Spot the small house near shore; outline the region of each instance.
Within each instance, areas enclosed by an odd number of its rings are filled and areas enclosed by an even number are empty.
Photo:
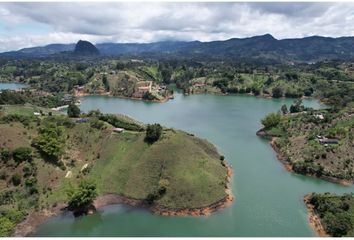
[[[322,144],[338,144],[339,142],[339,140],[334,138],[322,138],[324,139],[319,139],[319,142]]]
[[[85,118],[80,118],[75,121],[77,123],[87,123],[89,120]]]
[[[123,128],[115,128],[111,131],[118,133],[120,133],[124,132],[124,129]]]
[[[335,138],[328,138],[324,136],[320,135],[317,135],[316,137],[319,142],[319,143],[327,145],[328,144],[339,144],[339,139]]]
[[[322,113],[318,114],[315,114],[314,117],[321,120],[324,120],[324,117]]]

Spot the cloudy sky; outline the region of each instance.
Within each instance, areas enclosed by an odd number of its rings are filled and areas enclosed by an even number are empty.
[[[198,40],[202,41],[221,40],[236,37],[246,37],[268,33],[279,39],[301,37],[315,35],[338,37],[339,36],[354,36],[354,3],[347,2],[337,3],[237,3],[174,3],[170,2],[142,3],[115,2],[105,3],[83,2],[69,3],[65,2],[59,3],[0,3],[0,52],[53,43],[71,43],[83,39],[96,43],[105,42],[151,42],[165,40]]]

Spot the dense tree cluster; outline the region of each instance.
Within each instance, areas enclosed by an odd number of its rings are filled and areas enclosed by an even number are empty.
[[[70,103],[67,110],[67,114],[69,117],[76,118],[80,116],[80,108],[76,105],[74,103]]]
[[[68,197],[68,203],[69,209],[75,212],[82,213],[84,213],[91,204],[96,197],[97,195],[96,184],[92,181],[86,180],[82,180],[77,188],[70,188],[67,193]]]
[[[18,164],[22,162],[27,162],[32,160],[32,149],[29,147],[18,147],[11,151],[9,149],[5,148],[0,149],[0,160],[4,162],[8,162],[11,158]]]
[[[60,126],[53,122],[50,122],[40,127],[39,126],[38,134],[39,132],[38,137],[36,137],[33,141],[33,143],[48,160],[52,161],[56,164],[58,164],[62,167],[62,163],[60,160],[61,155],[64,153],[65,143],[65,139],[64,130],[62,126]]]
[[[162,126],[159,124],[149,124],[147,127],[146,132],[145,141],[149,143],[153,143],[157,141],[161,137],[162,131]]]
[[[349,232],[353,230],[354,225],[352,219],[354,198],[352,194],[345,194],[341,196],[336,195],[328,193],[323,194],[312,194],[310,199],[310,203],[314,206],[316,212],[320,217],[325,229],[331,236],[338,237],[346,236]]]
[[[280,114],[278,113],[269,113],[265,118],[261,120],[262,124],[263,124],[265,129],[269,129],[273,127],[275,127],[280,123],[282,118]]]
[[[0,237],[8,237],[11,233],[12,232],[14,227],[25,218],[26,214],[22,211],[18,211],[10,209],[0,209]]]
[[[12,153],[13,159],[18,163],[25,161],[30,161],[32,158],[32,149],[28,147],[19,147],[15,149],[14,149]]]
[[[127,130],[138,131],[143,131],[144,129],[144,127],[140,124],[128,120],[113,114],[104,114],[99,111],[90,111],[88,114],[88,116],[92,117],[96,117],[97,119],[110,124],[114,126],[115,127],[123,128]]]
[[[320,177],[323,175],[324,167],[319,165],[317,165],[312,162],[301,161],[297,161],[296,163],[295,161],[292,167],[292,168],[294,172],[305,175],[310,175]]]
[[[63,95],[59,94],[52,95],[44,94],[41,93],[36,91],[32,91],[26,90],[22,91],[2,90],[0,93],[0,105],[4,105],[25,104],[27,103],[42,107],[54,108],[66,104],[65,100],[63,99]]]

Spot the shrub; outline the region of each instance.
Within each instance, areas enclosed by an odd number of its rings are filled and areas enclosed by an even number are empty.
[[[28,126],[31,121],[35,120],[36,119],[32,116],[28,116],[19,114],[9,114],[1,118],[2,122],[6,123],[17,122],[21,122],[23,125]]]
[[[16,173],[12,176],[11,180],[14,186],[17,186],[21,184],[21,175],[17,173]]]
[[[239,91],[240,90],[236,87],[231,87],[227,89],[227,92],[230,93],[238,93]]]
[[[297,101],[296,99],[292,105],[291,104],[289,111],[290,109],[290,113],[294,113],[301,112],[305,110],[305,108],[302,104],[302,100],[301,99],[297,99]]]
[[[18,163],[25,161],[30,161],[32,158],[32,149],[28,147],[19,147],[15,149],[12,154],[13,155],[13,159]]]
[[[17,223],[21,222],[24,218],[25,216],[25,212],[21,211],[13,210],[1,210],[0,213],[0,237],[6,237],[10,236],[10,235]]]
[[[288,112],[288,110],[286,104],[284,104],[283,106],[282,104],[281,110],[283,114],[287,114]]]
[[[7,149],[1,149],[0,154],[0,159],[5,162],[6,162],[11,158],[11,154],[9,150]]]
[[[94,182],[86,180],[82,180],[77,188],[72,188],[67,192],[69,209],[75,211],[75,210],[79,210],[88,206],[92,203],[96,196],[97,196],[96,185]]]
[[[332,235],[330,236],[339,237],[345,236],[352,227],[352,224],[349,217],[343,214],[337,214],[335,215],[331,213],[327,213],[324,217],[323,220],[325,227],[326,225],[326,230]]]
[[[155,99],[155,97],[152,93],[148,92],[145,92],[143,95],[142,99],[151,101]]]
[[[6,237],[10,236],[10,235],[12,231],[15,226],[15,223],[8,219],[9,218],[4,217],[0,217],[0,237]]]
[[[298,90],[288,89],[285,93],[285,97],[290,98],[299,98],[303,96],[303,93],[299,92]]]
[[[281,115],[277,113],[271,113],[269,114],[263,119],[261,121],[265,128],[266,129],[273,128],[271,127],[276,127],[281,121]]]
[[[161,179],[158,184],[159,186],[158,192],[161,197],[166,192],[169,185],[169,181],[166,179]]]
[[[122,117],[119,117],[113,114],[102,114],[95,112],[88,113],[94,116],[97,116],[99,120],[106,122],[114,126],[115,127],[123,128],[127,130],[136,131],[143,131],[144,129],[142,126],[132,121],[126,120]]]
[[[256,96],[258,96],[259,95],[261,91],[260,88],[256,87],[252,87],[252,89],[251,89],[253,94]]]
[[[150,125],[150,123],[147,127],[146,132],[145,141],[149,143],[153,143],[157,141],[160,137],[162,133],[162,126],[159,124],[154,124]]]
[[[305,175],[307,174],[311,175],[315,175],[318,177],[322,176],[324,171],[324,169],[322,166],[316,165],[315,165],[311,162],[306,162],[298,161],[300,162],[296,162],[293,164],[293,168],[294,172]]]
[[[5,172],[4,170],[0,172],[0,180],[6,180],[7,176],[6,170]]]
[[[277,98],[279,98],[283,96],[283,92],[282,88],[278,87],[276,87],[272,89],[272,97]]]
[[[67,114],[69,117],[73,117],[75,118],[79,117],[80,113],[80,111],[79,107],[72,103],[68,106],[67,113]]]
[[[57,126],[54,124],[49,124],[48,126],[42,127],[39,129],[39,133],[38,137],[33,140],[33,144],[46,156],[50,158],[52,160],[58,161],[59,157],[63,154],[64,150],[65,140],[63,131],[62,127]]]
[[[226,92],[227,91],[228,81],[224,79],[220,80],[217,80],[213,82],[213,86],[215,87],[219,87],[217,88],[221,89],[222,92]]]
[[[29,194],[31,195],[36,194],[38,193],[37,184],[37,179],[34,177],[32,177],[25,180],[25,185],[27,189]]]
[[[90,127],[98,129],[103,129],[105,127],[105,123],[102,121],[96,118],[91,118],[90,121]]]
[[[24,177],[29,177],[27,176],[35,175],[36,173],[36,168],[34,164],[32,163],[26,163],[24,167],[23,166]]]
[[[313,88],[308,88],[304,90],[304,95],[308,97],[312,95],[314,91]]]

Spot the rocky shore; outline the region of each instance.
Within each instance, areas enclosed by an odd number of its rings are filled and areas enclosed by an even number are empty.
[[[312,204],[310,204],[311,195],[309,194],[304,197],[304,202],[307,208],[308,212],[308,220],[311,227],[312,227],[319,237],[328,237],[330,236],[325,230],[321,222],[321,220],[319,216],[316,213]]]

